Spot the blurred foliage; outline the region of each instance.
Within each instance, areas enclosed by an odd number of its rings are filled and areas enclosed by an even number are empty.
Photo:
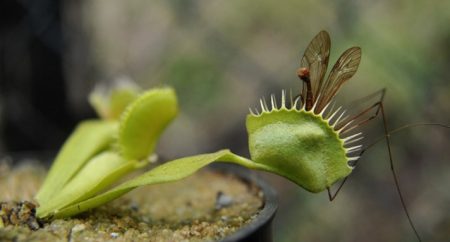
[[[128,75],[145,88],[163,84],[173,85],[180,96],[181,115],[165,136],[159,148],[162,157],[171,158],[228,147],[241,154],[248,153],[244,123],[248,108],[256,106],[258,98],[285,90],[299,90],[301,83],[294,74],[304,50],[313,36],[322,29],[329,31],[332,39],[330,67],[343,51],[353,45],[361,46],[364,55],[358,73],[343,88],[338,97],[344,103],[365,96],[385,87],[387,91],[385,102],[389,129],[420,121],[450,123],[450,73],[447,68],[450,61],[450,1],[369,1],[319,0],[253,1],[245,0],[223,1],[188,1],[96,0],[84,1],[79,9],[81,20],[69,23],[81,25],[90,54],[84,58],[67,57],[74,66],[88,64],[91,71],[84,73],[68,70],[67,76],[77,76],[86,81],[112,79],[116,76]],[[275,223],[275,241],[415,241],[403,212],[392,179],[385,145],[381,143],[368,150],[337,199],[330,204],[325,194],[309,194],[289,182],[270,175],[265,175],[279,191],[281,204]],[[450,238],[450,192],[449,131],[431,127],[418,127],[392,136],[395,162],[410,212],[421,234],[428,240],[442,241]],[[383,134],[381,120],[377,119],[365,128],[369,141]]]
[[[182,58],[170,62],[169,66],[165,69],[166,71],[162,77],[163,80],[167,80],[167,84],[168,84],[179,90],[186,90],[186,91],[177,93],[181,103],[181,105],[185,107],[185,111],[194,114],[202,113],[202,110],[197,108],[199,106],[205,106],[210,109],[221,104],[216,101],[221,95],[222,73],[218,66],[212,58],[208,59],[200,57],[191,57],[189,58]],[[209,100],[206,103],[205,100]]]

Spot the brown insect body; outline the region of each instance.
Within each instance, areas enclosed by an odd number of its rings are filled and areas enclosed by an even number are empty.
[[[313,96],[309,72],[309,69],[305,67],[302,67],[297,70],[297,74],[300,79],[306,84],[307,91],[305,101],[305,109],[310,111],[313,106],[313,102],[314,98]]]

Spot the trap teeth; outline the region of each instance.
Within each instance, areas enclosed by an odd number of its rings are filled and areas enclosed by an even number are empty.
[[[347,149],[347,153],[350,153],[355,152],[361,150],[362,146],[363,145],[359,145],[355,146],[352,147],[348,148]]]
[[[333,119],[336,114],[340,111],[342,107],[341,106],[339,107],[335,110],[333,114],[330,114],[332,115],[328,118],[327,118],[329,121]]]
[[[331,102],[329,102],[322,110],[319,114],[319,116],[323,116],[327,108],[330,106]]]
[[[271,103],[272,109],[271,111],[278,109],[276,101],[275,96],[274,94],[271,94]]]
[[[346,110],[344,110],[336,120],[337,121],[334,121],[333,127],[336,127],[339,123],[341,119],[346,112]]]
[[[270,112],[283,109],[300,111],[301,110],[305,110],[306,106],[302,101],[300,95],[294,98],[291,90],[289,96],[289,101],[287,95],[286,90],[282,90],[281,93],[280,105],[278,102],[275,94],[271,94],[268,102],[263,96],[259,101],[260,111],[258,107],[255,110],[251,109],[249,113],[256,116],[265,113],[270,113]],[[320,113],[315,113],[319,106],[318,98],[312,108],[307,112],[312,112],[317,116],[321,116],[323,119],[328,120],[331,126],[335,127],[339,124],[344,122],[348,117],[343,115],[347,112],[340,107],[334,110],[334,102],[331,102],[324,106],[320,111]],[[287,102],[290,102],[290,106],[287,106]],[[338,115],[337,119],[332,121],[333,118],[336,118]],[[345,127],[349,124],[347,123],[344,127]]]
[[[262,112],[266,112],[266,111],[263,99],[260,99],[261,112],[264,113]]]
[[[353,120],[348,121],[343,127],[342,127],[337,131],[340,135],[342,131],[346,132],[344,130],[351,124],[355,121]],[[351,127],[350,129],[352,129]]]
[[[297,97],[294,101],[294,103],[292,105],[292,110],[296,109],[297,111],[297,106],[300,99],[300,97]],[[301,106],[300,109],[302,108]]]
[[[350,168],[353,169],[354,169],[356,165],[356,160],[357,162],[360,158],[360,156],[355,156],[357,157],[347,157],[348,162],[347,162]]]
[[[261,112],[260,112],[258,108],[253,109],[249,108],[249,111],[251,115],[256,116],[261,115],[264,113],[269,113],[273,111],[284,109],[288,109],[286,106],[286,100],[287,96],[285,90],[282,90],[281,95],[281,105],[279,106],[276,99],[276,95],[272,94],[270,96],[270,107],[268,104],[265,98],[260,98],[259,103],[260,108]],[[291,105],[290,110],[300,110],[297,106],[299,99],[300,98],[295,98],[297,99],[293,100],[292,96],[292,92],[290,97]]]
[[[316,99],[316,100],[313,105],[311,109],[312,112],[315,113],[316,113],[315,110],[319,101],[320,97],[320,94],[319,94]]]
[[[263,100],[264,107],[266,111],[266,112],[270,112],[270,108],[269,110],[265,97]]]
[[[333,101],[328,104],[329,106],[331,103],[331,107],[330,109],[324,118],[326,119],[330,119],[331,114],[333,113],[333,109],[335,108],[335,104],[337,104]]]
[[[349,141],[347,141],[346,140],[345,145],[348,145],[359,141],[363,139],[365,137],[362,136],[357,138],[356,138]]]
[[[360,157],[361,156],[357,156],[355,157],[348,157],[348,161],[351,162],[357,161]]]
[[[286,100],[285,101],[286,97],[286,93],[285,90],[282,90],[281,95],[282,95],[281,102],[281,108],[286,108],[286,104],[285,106]]]
[[[344,138],[343,139],[344,143],[350,142],[351,140],[359,136],[359,135],[363,135],[362,134],[360,131],[359,133],[357,133],[348,137]]]

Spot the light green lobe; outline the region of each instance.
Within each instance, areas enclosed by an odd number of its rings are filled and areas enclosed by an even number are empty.
[[[338,180],[343,178],[350,174],[352,170],[347,164],[348,160],[346,156],[346,152],[343,146],[343,142],[339,137],[337,133],[321,116],[302,110],[289,109],[282,108],[282,109],[265,112],[259,116],[247,115],[247,129],[249,137],[249,147],[252,160],[270,167],[277,174],[287,178],[311,192],[319,192],[324,190],[329,187]]]
[[[162,132],[170,122],[174,119],[178,112],[178,108],[177,99],[174,90],[170,88],[159,88],[152,89],[144,93],[127,107],[120,119],[120,123],[118,141],[121,153],[125,159],[134,160],[139,160],[147,158],[152,153],[159,138]]]

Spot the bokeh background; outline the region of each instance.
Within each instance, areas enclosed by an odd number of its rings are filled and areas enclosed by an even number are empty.
[[[165,134],[158,149],[162,157],[168,159],[227,147],[240,154],[248,155],[245,119],[249,107],[255,107],[259,98],[285,89],[299,91],[300,83],[295,73],[304,50],[313,36],[323,29],[328,31],[332,39],[330,66],[347,47],[358,45],[364,50],[359,72],[340,90],[339,99],[344,103],[368,95],[384,87],[387,91],[385,104],[390,130],[408,123],[425,122],[450,123],[450,10],[450,1],[389,0],[365,1],[290,0],[284,1],[259,0],[209,1],[191,0],[153,1],[133,0],[51,1],[5,0],[0,3],[0,153],[4,154],[31,151],[54,151],[59,147],[78,121],[95,115],[85,99],[96,83],[107,83],[122,79],[131,79],[145,88],[161,85],[172,85],[177,91],[182,112]],[[336,200],[330,203],[325,193],[311,194],[283,179],[267,174],[262,174],[279,192],[280,207],[274,223],[274,241],[414,241],[414,236],[404,214],[394,187],[385,144],[381,142],[367,151]],[[392,136],[395,163],[410,212],[422,236],[428,241],[447,241],[450,237],[450,130],[430,127],[417,127]],[[369,141],[383,135],[381,119],[376,119],[364,128]]]

